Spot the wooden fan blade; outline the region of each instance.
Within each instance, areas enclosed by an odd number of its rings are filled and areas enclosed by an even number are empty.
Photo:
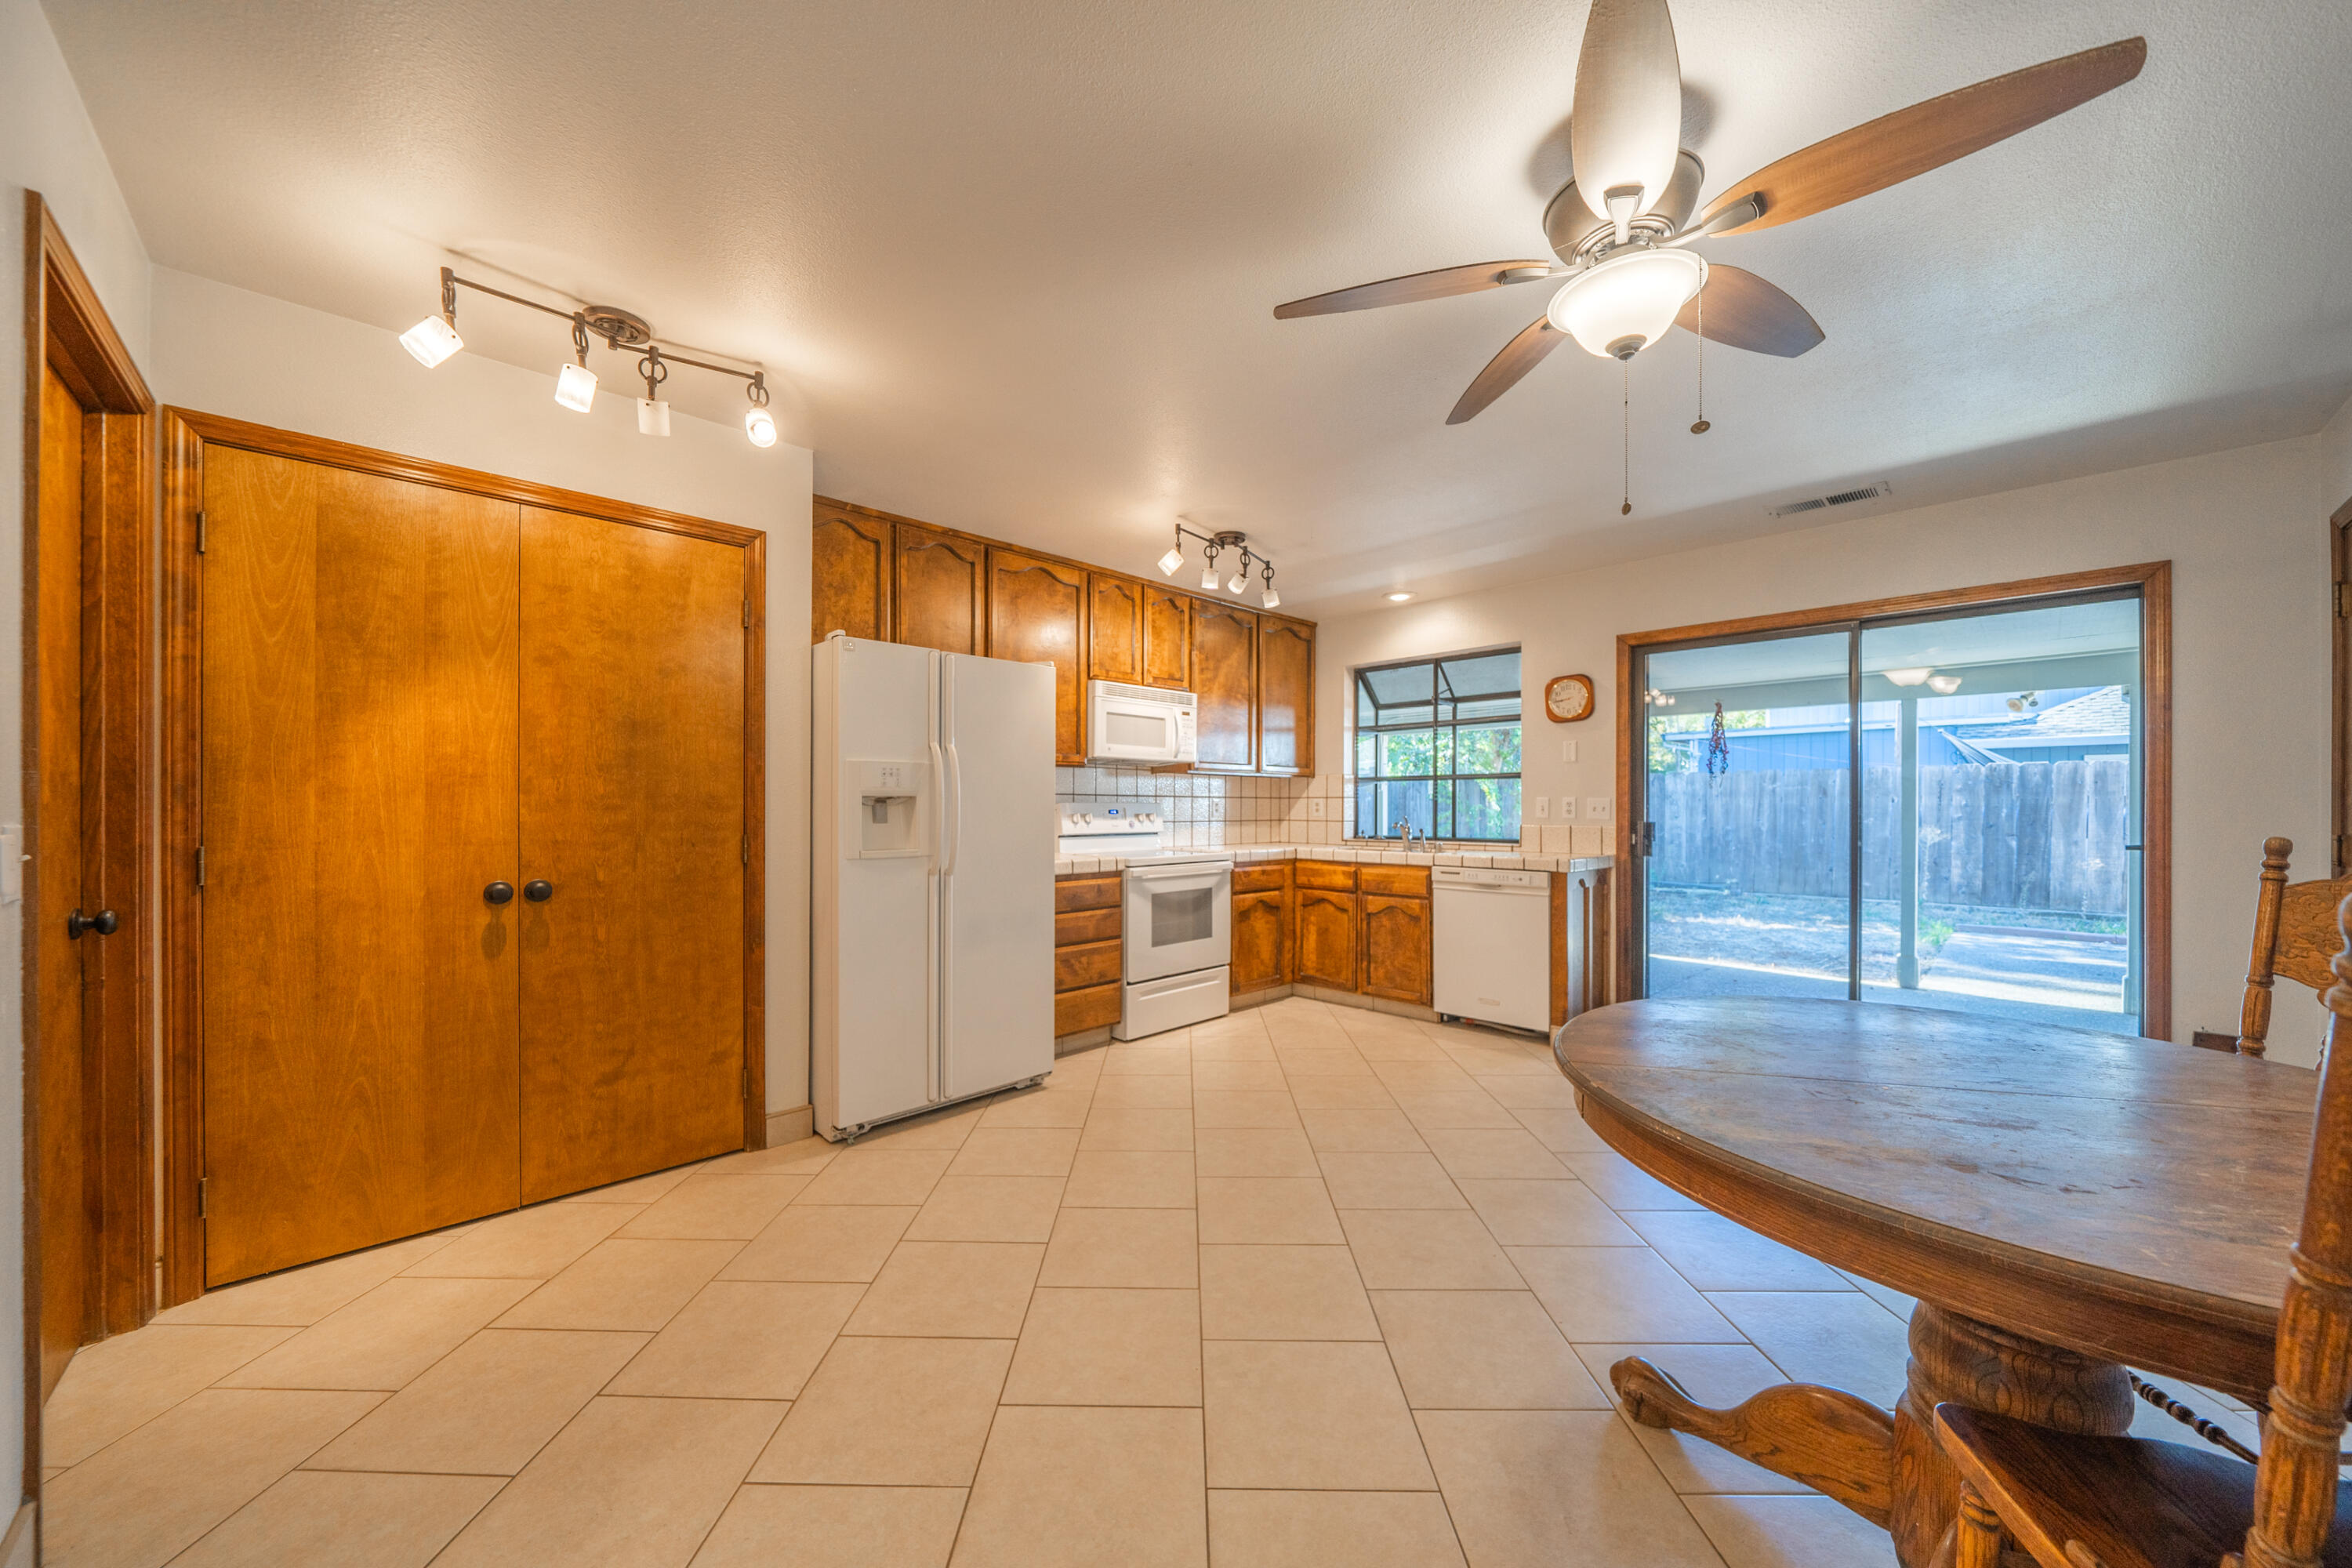
[[[1750,271],[1719,263],[1710,263],[1702,296],[1685,304],[1675,324],[1698,333],[1703,316],[1704,338],[1727,345],[1781,357],[1798,357],[1823,341],[1824,333],[1806,310],[1783,290]]]
[[[1570,155],[1580,194],[1597,217],[1609,217],[1605,194],[1612,188],[1638,187],[1644,193],[1626,216],[1637,216],[1663,201],[1677,164],[1683,109],[1677,44],[1666,0],[1592,0],[1580,52],[1570,118]]]
[[[1445,423],[1457,426],[1475,416],[1517,382],[1555,348],[1568,340],[1568,335],[1552,325],[1548,315],[1539,318],[1517,334],[1490,361],[1462,395]]]
[[[2146,60],[2146,40],[2136,37],[1997,77],[1911,106],[1822,141],[1778,161],[1728,189],[1709,205],[1702,222],[1751,194],[1760,198],[1762,213],[1749,222],[1718,231],[1726,236],[1772,226],[1838,205],[1935,169],[2049,120],[2135,79]]]
[[[1555,271],[1555,264],[1548,260],[1504,260],[1444,268],[1389,279],[1287,302],[1275,308],[1274,317],[1283,320],[1381,307],[1469,293],[1548,277]]]

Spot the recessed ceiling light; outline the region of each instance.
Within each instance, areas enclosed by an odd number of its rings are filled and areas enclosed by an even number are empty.
[[[1413,596],[1412,593],[1402,591],[1390,593],[1386,596],[1391,603],[1402,603],[1411,600]]]

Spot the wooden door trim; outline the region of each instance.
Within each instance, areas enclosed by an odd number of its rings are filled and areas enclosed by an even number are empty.
[[[201,907],[194,863],[201,835],[201,575],[196,548],[206,446],[221,446],[414,482],[741,548],[745,551],[745,867],[743,1103],[745,1148],[762,1147],[765,1140],[764,956],[765,534],[760,531],[167,405],[162,410],[163,483],[162,809],[161,813],[163,1124],[162,1306],[177,1305],[204,1293],[202,1230],[197,1210],[202,1170]]]
[[[147,675],[153,653],[150,512],[153,481],[153,398],[52,212],[37,191],[24,196],[25,375],[23,426],[23,742],[26,845],[37,841],[37,771],[44,750],[36,683],[43,636],[37,596],[44,371],[52,366],[84,407],[100,415],[96,496],[96,579],[85,562],[84,616],[98,614],[97,679],[85,691],[97,703],[101,810],[84,828],[98,838],[92,870],[103,897],[123,920],[121,979],[110,975],[96,1028],[93,1098],[99,1111],[96,1175],[100,1204],[93,1298],[99,1327],[108,1332],[136,1327],[152,1314],[152,961],[148,894],[152,857],[152,702]],[[35,921],[41,867],[28,863],[23,897],[23,1246],[25,1409],[23,1496],[37,1496],[41,1473],[39,1062],[45,1044],[38,1011],[37,962],[58,937]]]
[[[2146,934],[2142,1031],[2148,1037],[2169,1038],[2171,1030],[2172,647],[2171,562],[2161,561],[2073,573],[1620,635],[1617,639],[1616,704],[1616,819],[1623,875],[1612,878],[1616,974],[1612,1000],[1638,996],[1642,932],[1636,923],[1633,802],[1637,760],[1646,759],[1642,705],[1633,689],[1633,668],[1637,652],[1655,646],[1800,629],[1804,627],[2136,586],[2142,601],[2143,731],[2142,914]],[[2352,521],[2352,501],[2340,515]]]
[[[174,406],[164,411],[185,425],[199,441],[465,492],[544,510],[579,514],[624,524],[743,547],[762,537],[759,531],[518,479],[354,445]]]

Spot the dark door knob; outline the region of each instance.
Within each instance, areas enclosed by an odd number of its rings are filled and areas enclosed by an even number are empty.
[[[485,901],[494,906],[502,906],[511,901],[516,891],[511,884],[503,880],[497,880],[490,883],[485,888],[483,895]]]
[[[544,879],[534,879],[526,883],[523,889],[525,898],[530,901],[542,903],[551,899],[555,889],[551,883]]]
[[[101,936],[111,935],[119,929],[119,918],[113,910],[103,910],[94,916],[86,915],[78,908],[68,916],[68,931],[69,939],[78,939],[86,932],[94,931]]]

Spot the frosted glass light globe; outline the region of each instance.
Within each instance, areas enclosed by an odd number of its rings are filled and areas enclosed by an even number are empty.
[[[1685,249],[1655,249],[1643,247],[1609,257],[1570,279],[1555,296],[1547,312],[1551,323],[1595,356],[1626,359],[1665,334],[1682,308],[1705,285],[1706,268],[1704,259]]]

